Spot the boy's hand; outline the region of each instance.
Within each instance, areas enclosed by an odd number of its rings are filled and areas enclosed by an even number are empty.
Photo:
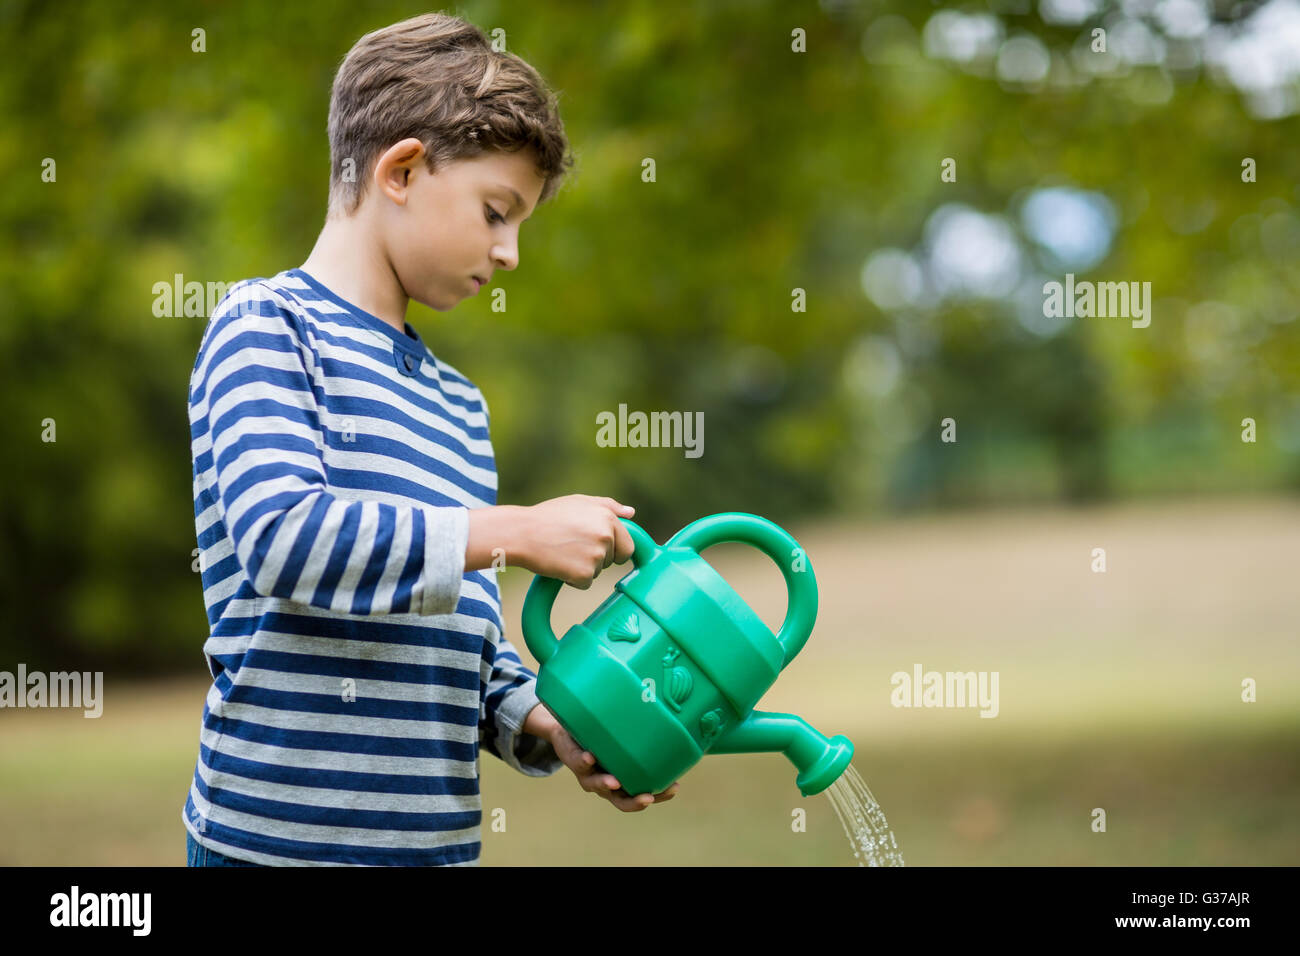
[[[634,797],[623,790],[615,777],[598,768],[593,754],[581,748],[544,705],[539,704],[529,715],[525,723],[525,731],[544,736],[550,741],[558,756],[575,775],[584,790],[600,795],[625,812],[635,812],[643,810],[651,804],[673,799],[681,785],[677,781],[663,792],[653,795],[646,793]]]
[[[580,589],[587,589],[602,570],[611,564],[627,562],[634,550],[634,542],[619,518],[631,518],[636,510],[611,498],[574,494],[541,502],[525,509],[519,532],[522,543],[519,563],[536,574],[561,580]]]

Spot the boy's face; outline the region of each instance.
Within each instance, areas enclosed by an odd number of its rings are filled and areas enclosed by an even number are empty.
[[[447,311],[480,288],[474,277],[490,282],[496,269],[514,270],[519,263],[518,238],[521,222],[531,216],[546,182],[536,171],[532,152],[527,148],[511,154],[493,150],[476,157],[451,162],[432,175],[425,166],[423,146],[411,138],[393,146],[378,159],[374,177],[382,195],[393,201],[381,203],[380,224],[388,257],[406,296],[439,311]]]

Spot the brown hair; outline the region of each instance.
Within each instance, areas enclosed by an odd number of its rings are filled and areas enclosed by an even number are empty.
[[[431,12],[364,35],[352,47],[334,76],[328,120],[331,159],[329,215],[351,215],[360,205],[375,159],[394,143],[412,136],[425,144],[427,169],[432,173],[452,160],[475,157],[491,149],[509,152],[532,148],[539,174],[546,179],[538,205],[555,195],[566,171],[574,165],[555,100],[537,70],[514,54],[495,51],[481,29],[457,17]],[[353,160],[353,181],[344,181],[344,160]]]

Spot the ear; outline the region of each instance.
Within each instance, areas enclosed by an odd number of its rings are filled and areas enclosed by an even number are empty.
[[[425,150],[423,144],[417,138],[407,138],[389,147],[376,161],[373,176],[375,185],[380,194],[385,195],[398,205],[405,205],[410,171],[419,163],[423,161]]]

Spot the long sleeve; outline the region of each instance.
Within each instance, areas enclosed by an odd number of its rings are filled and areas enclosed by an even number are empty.
[[[517,652],[503,634],[498,641],[492,673],[480,718],[480,741],[484,749],[516,770],[530,776],[548,776],[565,766],[548,740],[523,732],[522,727],[529,713],[539,702],[536,692],[536,675],[523,665]]]
[[[190,406],[196,482],[200,506],[214,506],[234,546],[234,556],[255,593],[356,616],[411,612],[422,615],[449,614],[457,608],[463,578],[468,529],[468,508],[398,505],[378,500],[343,499],[327,490],[326,443],[317,397],[320,361],[307,334],[306,323],[275,291],[253,280],[235,287],[214,314],[206,332],[191,379]]]

